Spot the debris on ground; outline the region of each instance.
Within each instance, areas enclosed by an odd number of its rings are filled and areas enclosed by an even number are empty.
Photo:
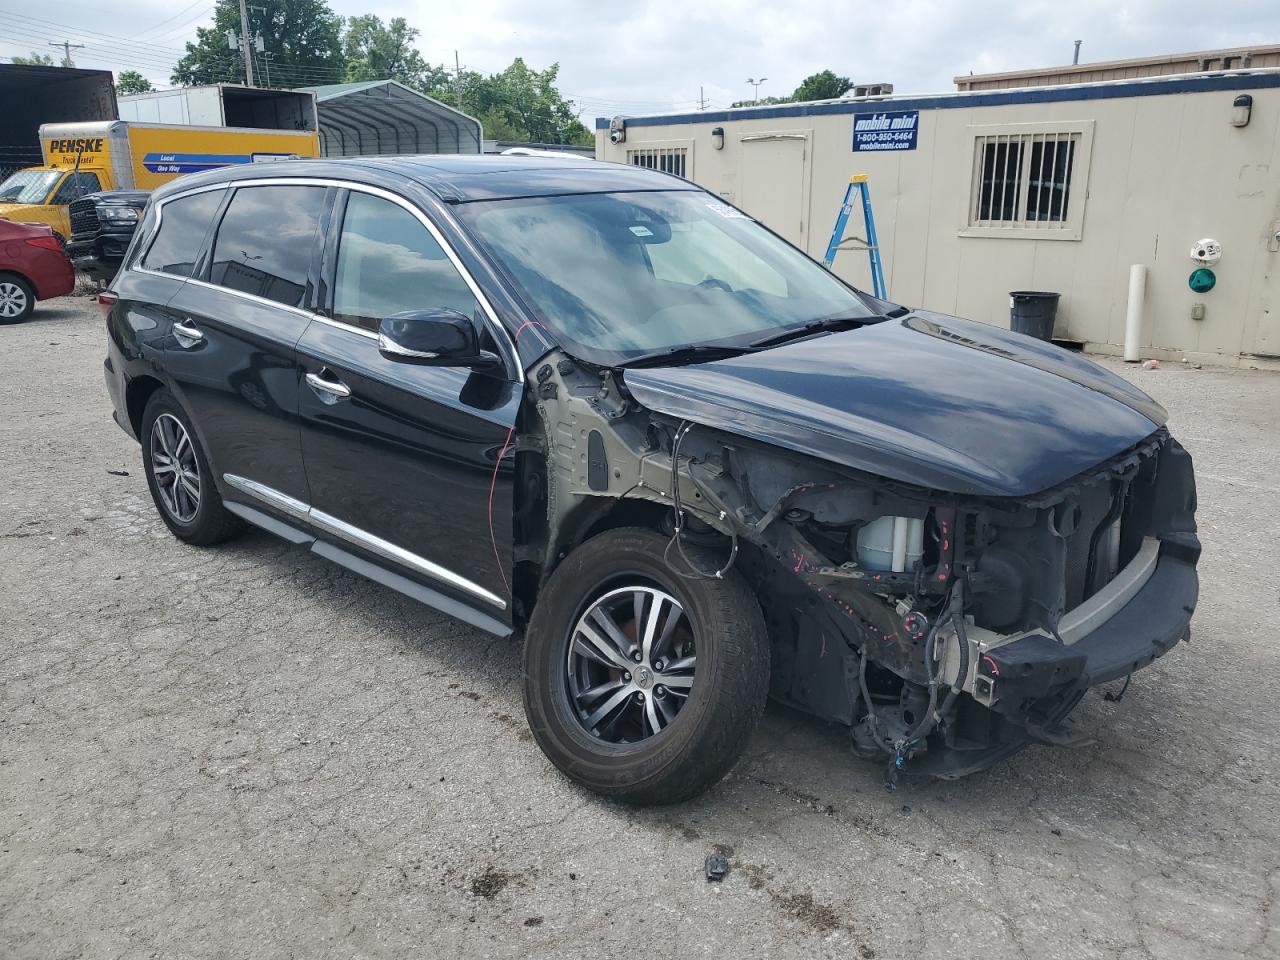
[[[1148,359],[1141,364],[1143,369],[1150,370],[1159,369],[1159,361],[1154,359]]]
[[[729,871],[729,863],[726,857],[718,853],[707,856],[705,863],[705,874],[707,882],[717,882],[722,880]]]
[[[111,475],[125,477],[130,476],[129,471],[125,470],[116,470],[108,469],[107,473]]]

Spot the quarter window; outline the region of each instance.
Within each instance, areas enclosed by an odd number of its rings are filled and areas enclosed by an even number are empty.
[[[325,186],[280,186],[244,187],[237,190],[226,210],[217,233],[210,276],[211,283],[295,307],[301,307],[305,301],[310,263],[326,190]]]
[[[212,190],[168,201],[161,206],[159,231],[141,261],[141,268],[186,277],[191,275],[209,226],[224,196],[224,190]]]
[[[349,196],[338,248],[334,295],[334,318],[374,331],[383,317],[409,310],[451,309],[473,318],[477,304],[473,294],[438,242],[414,215],[402,207],[383,198],[352,191]]]

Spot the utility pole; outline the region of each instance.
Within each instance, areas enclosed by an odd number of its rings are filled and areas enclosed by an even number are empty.
[[[461,108],[461,78],[460,61],[458,52],[455,48],[455,106]]]
[[[246,0],[239,0],[239,9],[241,25],[240,42],[240,47],[243,57],[246,86],[253,87],[254,83],[252,59],[252,44],[247,11]]]
[[[704,95],[704,87],[700,84],[699,106],[699,110],[701,111],[705,110],[707,101]]]
[[[1074,51],[1072,64],[1076,66],[1079,62],[1079,57],[1082,40],[1074,40]]]
[[[60,47],[64,49],[64,57],[62,66],[70,68],[75,67],[70,54],[71,49],[81,49],[85,46],[81,44],[74,44],[67,41],[61,42],[49,42],[48,45],[55,47]]]

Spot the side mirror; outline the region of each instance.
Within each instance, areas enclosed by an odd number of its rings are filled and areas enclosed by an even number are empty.
[[[449,309],[399,312],[382,319],[379,324],[378,343],[381,354],[392,360],[423,365],[458,367],[486,367],[499,363],[495,355],[480,348],[475,326],[471,319],[457,311]]]

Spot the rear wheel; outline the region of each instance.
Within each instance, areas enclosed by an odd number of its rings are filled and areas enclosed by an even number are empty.
[[[149,399],[143,415],[141,437],[144,468],[149,488],[161,518],[176,537],[194,545],[210,545],[225,541],[241,533],[244,527],[243,521],[226,510],[214,483],[211,469],[186,413],[167,390],[159,389]]]
[[[736,571],[722,579],[685,579],[674,574],[663,558],[668,539],[645,529],[609,531],[584,543],[557,568],[539,598],[527,632],[524,660],[524,696],[527,715],[537,743],[562,772],[597,793],[636,803],[672,803],[697,795],[723,777],[741,754],[763,710],[768,687],[769,661],[764,623],[754,597]],[[694,555],[692,547],[687,552],[707,570],[718,565],[715,557]]]
[[[36,297],[33,287],[24,279],[12,274],[0,274],[0,324],[15,324],[25,321],[31,314],[35,307]]]

